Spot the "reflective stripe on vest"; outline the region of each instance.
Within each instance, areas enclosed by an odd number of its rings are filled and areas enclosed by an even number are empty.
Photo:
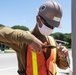
[[[56,48],[52,48],[54,49],[51,49],[50,57],[48,58],[47,63],[47,67],[50,72],[52,72],[48,74],[51,75],[51,73],[54,74],[52,75],[56,75],[56,64],[55,66],[56,60]],[[51,37],[49,37],[50,41],[50,44],[54,46],[56,46],[55,40]]]
[[[32,59],[33,71],[33,75],[38,75],[38,68],[37,61],[37,57],[36,53],[32,51]]]

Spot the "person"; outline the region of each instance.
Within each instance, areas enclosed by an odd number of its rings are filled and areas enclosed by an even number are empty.
[[[62,10],[61,5],[57,2],[52,0],[48,1],[47,1],[41,5],[38,11],[38,13],[36,17],[36,24],[35,28],[31,31],[25,31],[17,29],[13,29],[6,27],[0,27],[0,43],[1,43],[5,44],[9,46],[14,50],[16,51],[18,62],[18,71],[16,71],[20,74],[18,75],[56,75],[56,64],[59,68],[63,69],[67,69],[68,68],[68,64],[67,63],[66,58],[68,55],[68,51],[61,43],[59,44],[58,45],[52,36],[49,36],[56,27],[59,28],[61,26],[60,23],[62,16]]]

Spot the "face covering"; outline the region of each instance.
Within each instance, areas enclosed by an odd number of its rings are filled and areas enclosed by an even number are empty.
[[[42,27],[40,28],[38,23],[38,28],[41,34],[47,36],[53,32],[53,29],[52,29],[48,27],[44,24],[42,22]]]

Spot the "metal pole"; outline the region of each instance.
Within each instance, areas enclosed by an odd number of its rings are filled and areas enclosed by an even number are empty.
[[[73,75],[76,75],[76,0],[72,0],[72,50],[73,62]]]

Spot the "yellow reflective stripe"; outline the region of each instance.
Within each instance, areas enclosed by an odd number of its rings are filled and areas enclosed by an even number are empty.
[[[56,66],[57,65],[53,64],[54,69],[53,70],[53,75],[56,75]]]
[[[36,53],[32,51],[32,59],[33,71],[33,75],[38,75],[38,70],[37,61],[37,57]]]
[[[54,51],[54,59],[51,61],[54,62],[56,61],[56,48],[51,49]],[[50,37],[52,42],[52,45],[55,46],[56,46],[55,39],[54,41],[53,37]]]
[[[54,64],[53,67],[53,75],[57,75],[55,74],[56,72],[56,67],[55,63],[52,64]],[[57,61],[56,60],[56,53],[55,55],[56,51],[54,48],[54,59],[51,61],[53,62]]]
[[[51,61],[54,63],[53,66],[54,70],[53,68],[53,75],[57,75],[55,74],[56,72],[56,66],[54,62],[56,61],[56,48],[53,49],[54,53],[54,59]],[[52,43],[54,46],[56,45],[54,39]]]
[[[53,49],[54,53],[54,59],[51,61],[54,62],[56,61],[56,48]]]
[[[56,48],[51,49],[55,52],[53,52],[54,54],[54,59],[52,60],[53,64],[53,75],[56,75],[56,64],[55,66],[56,58]],[[51,37],[50,36],[52,43],[50,43],[54,46],[56,46],[55,40]]]

